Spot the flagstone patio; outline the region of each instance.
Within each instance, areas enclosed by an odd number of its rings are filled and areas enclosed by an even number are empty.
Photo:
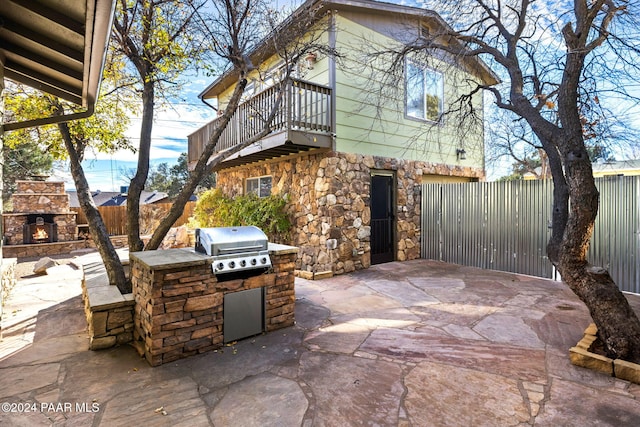
[[[16,426],[59,425],[162,425],[322,426],[366,425],[403,426],[569,426],[640,426],[640,386],[569,364],[568,350],[580,340],[590,320],[587,309],[562,283],[526,276],[471,268],[425,260],[377,265],[365,270],[314,282],[296,278],[296,326],[240,341],[219,351],[195,356],[152,369],[129,345],[100,351],[89,351],[80,285],[73,271],[19,281],[15,295],[30,295],[40,301],[32,313],[18,296],[5,309],[4,339],[0,344],[0,424]],[[640,312],[640,296],[628,295],[633,306]],[[24,307],[12,317],[11,304],[18,302]]]

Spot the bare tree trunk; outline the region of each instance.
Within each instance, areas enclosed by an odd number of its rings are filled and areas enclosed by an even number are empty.
[[[577,296],[585,303],[598,330],[598,336],[603,341],[608,357],[615,359],[621,359],[640,364],[640,330],[637,317],[607,271],[603,269],[570,260],[561,260],[557,265],[564,281]]]
[[[634,362],[640,362],[640,321],[611,277],[605,269],[588,265],[587,254],[599,206],[599,193],[596,187],[591,162],[584,142],[583,129],[580,119],[578,87],[581,71],[584,66],[585,52],[577,49],[568,53],[558,99],[558,116],[562,125],[561,138],[553,142],[561,156],[565,182],[568,192],[568,213],[564,227],[561,223],[557,231],[563,233],[553,237],[548,250],[549,257],[560,273],[563,280],[588,308],[592,318],[598,329],[598,336],[603,342],[608,356]],[[569,46],[576,40],[568,29],[564,29],[565,37]]]
[[[589,265],[587,261],[587,252],[598,209],[599,196],[592,173],[591,166],[586,150],[582,153],[574,150],[566,154],[568,192],[571,196],[568,217],[559,242],[554,239],[550,242],[548,249],[549,258],[559,271],[563,280],[569,287],[587,306],[591,316],[598,329],[598,335],[603,342],[608,356],[615,359],[619,358],[640,364],[640,321],[611,277],[605,269]]]
[[[586,259],[588,244],[594,225],[598,202],[598,193],[592,178],[589,174],[588,178],[576,177],[570,185],[572,196],[568,222],[559,247],[549,247],[550,260],[554,263],[561,275],[563,280],[588,308],[591,316],[598,329],[598,335],[605,345],[609,357],[640,363],[640,322],[628,302],[611,277],[605,269],[589,265]],[[557,254],[552,259],[551,254]]]
[[[127,281],[123,266],[113,245],[109,238],[108,231],[94,202],[91,196],[89,185],[86,179],[81,163],[81,159],[72,141],[67,123],[59,123],[58,127],[62,135],[69,156],[71,173],[73,177],[81,208],[87,219],[91,237],[96,246],[105,266],[106,271],[110,284],[117,286],[121,293],[131,293],[131,284]]]
[[[127,196],[127,210],[128,242],[130,251],[139,251],[143,250],[144,246],[140,236],[140,197],[148,177],[152,128],[154,111],[154,88],[153,83],[146,82],[144,86],[142,97],[143,103],[141,128],[137,168],[136,173],[130,183]]]

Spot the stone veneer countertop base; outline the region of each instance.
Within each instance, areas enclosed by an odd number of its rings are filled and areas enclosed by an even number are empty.
[[[181,249],[174,249],[136,252],[129,253],[129,256],[134,257],[140,262],[150,268],[159,270],[191,265],[210,264],[212,260],[210,256],[196,252],[191,248],[183,248]],[[122,295],[116,286],[109,285],[106,272],[102,271],[102,274],[93,274],[85,278],[85,280],[90,307],[94,309],[104,309],[119,305],[126,301],[131,301],[133,298],[132,294]],[[270,254],[277,255],[281,255],[297,253],[298,249],[297,247],[273,243],[269,243],[268,247]],[[99,269],[99,265],[94,264],[88,268],[95,269]],[[88,265],[83,267],[87,269]]]

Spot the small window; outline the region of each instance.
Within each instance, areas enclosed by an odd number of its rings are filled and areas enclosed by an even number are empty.
[[[407,61],[406,66],[405,86],[406,94],[406,114],[408,117],[436,122],[439,121],[443,112],[444,90],[444,81],[443,74],[440,72],[411,61]]]
[[[262,176],[264,177],[248,178],[246,180],[246,194],[254,193],[261,197],[266,197],[271,194],[272,182],[272,176]]]

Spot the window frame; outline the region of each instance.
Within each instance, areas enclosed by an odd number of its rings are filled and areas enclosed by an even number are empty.
[[[244,187],[245,195],[252,193],[256,194],[260,198],[268,197],[272,194],[273,182],[273,175],[261,175],[263,176],[258,176],[246,178]],[[262,181],[268,178],[270,182],[268,189],[268,194],[262,195]],[[249,190],[249,182],[257,180],[257,191],[253,190]]]
[[[443,120],[445,99],[444,82],[445,78],[444,73],[419,61],[411,59],[406,59],[405,63],[404,90],[404,114],[406,119],[423,122],[443,124]],[[411,66],[420,70],[422,77],[422,109],[423,113],[422,117],[409,114],[409,67]],[[427,93],[427,84],[430,75],[435,76],[440,81],[436,81],[438,92],[433,95],[440,95],[440,99],[438,104],[438,116],[435,120],[428,117],[428,105],[427,96],[433,93]]]

